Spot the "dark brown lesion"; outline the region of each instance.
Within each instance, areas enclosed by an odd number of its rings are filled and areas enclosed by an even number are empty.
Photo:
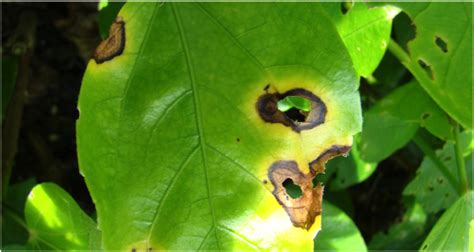
[[[317,216],[321,215],[322,209],[322,199],[324,187],[320,184],[313,186],[313,179],[318,175],[325,172],[325,165],[328,160],[340,155],[346,155],[350,150],[352,146],[346,146],[334,145],[320,155],[315,160],[310,163],[310,172],[305,174],[300,171],[296,162],[287,160],[282,160],[274,162],[270,167],[268,171],[268,177],[274,187],[273,194],[279,203],[285,210],[294,226],[309,230],[313,224]],[[292,182],[301,188],[301,197],[295,198],[291,197],[284,187],[284,182],[291,178]]]
[[[125,23],[121,17],[117,17],[113,24],[111,26],[109,30],[109,34],[108,38],[102,41],[96,49],[93,57],[97,64],[99,64],[112,59],[117,56],[122,54],[124,50],[125,46],[126,37],[125,36]]]
[[[316,176],[317,174],[324,173],[325,171],[325,166],[327,162],[335,157],[343,155],[346,156],[349,152],[351,150],[351,146],[337,145],[333,145],[328,149],[321,154],[314,160],[309,163],[310,169],[312,173]]]
[[[256,104],[256,108],[261,118],[265,121],[271,123],[280,123],[288,127],[291,127],[294,131],[298,132],[305,130],[311,129],[323,123],[324,123],[327,110],[326,106],[318,96],[307,90],[300,88],[293,89],[281,94],[277,92],[273,93],[269,93],[267,88],[265,88],[266,93],[260,96]],[[305,112],[292,109],[286,112],[279,111],[277,106],[278,102],[288,96],[299,96],[308,99],[311,103],[311,108],[309,112]]]
[[[283,206],[294,226],[309,230],[313,224],[316,217],[320,215],[322,210],[322,201],[323,187],[319,185],[313,188],[312,181],[313,177],[312,173],[304,174],[298,169],[297,163],[293,161],[281,160],[273,163],[269,169],[268,176],[274,187],[273,194],[279,203],[279,204]],[[291,179],[293,183],[299,186],[302,192],[301,196],[295,199],[290,196],[283,185],[283,184],[287,179]]]

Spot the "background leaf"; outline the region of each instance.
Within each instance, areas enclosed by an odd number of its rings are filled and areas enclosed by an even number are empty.
[[[460,198],[443,214],[430,233],[420,248],[420,251],[447,251],[451,250],[464,251],[468,251],[469,245],[473,238],[469,233],[470,224],[473,219],[472,212],[473,214],[474,192],[470,191]]]
[[[112,24],[115,20],[118,13],[125,3],[125,1],[121,2],[110,1],[106,0],[103,0],[99,1],[99,12],[98,17],[99,31],[102,39],[104,39],[108,37],[109,33],[109,29]]]
[[[471,90],[472,76],[472,3],[467,2],[459,3],[443,3],[439,2],[419,3],[399,3],[389,3],[399,7],[410,16],[416,28],[416,38],[408,43],[410,62],[406,62],[412,73],[431,97],[453,118],[466,128],[472,128],[472,94]]]
[[[414,195],[428,213],[433,213],[449,207],[459,198],[456,187],[449,183],[447,178],[439,170],[429,157],[425,157],[420,167],[418,168],[416,177],[411,181],[404,191],[404,195]],[[449,171],[456,181],[459,181],[457,170],[455,151],[453,143],[447,142],[441,150],[436,151],[436,156],[445,164]],[[461,134],[461,136],[463,155],[465,159],[467,175],[470,188],[472,188],[472,161],[474,157],[472,137],[472,131],[466,131]]]
[[[425,233],[425,225],[427,220],[427,216],[422,206],[415,201],[413,197],[405,198],[405,204],[408,208],[403,216],[401,221],[391,226],[387,232],[380,232],[373,236],[369,244],[370,250],[408,250],[419,247],[423,240]]]
[[[364,113],[364,124],[359,145],[359,149],[361,154],[361,158],[367,162],[378,162],[384,159],[400,148],[407,144],[415,134],[420,126],[424,127],[433,134],[442,139],[452,139],[452,128],[445,114],[418,85],[415,80],[398,88],[382,99],[374,106]]]
[[[379,7],[369,9],[365,3],[359,2],[354,2],[352,7],[344,15],[344,11],[341,5],[345,3],[334,2],[321,4],[334,22],[342,39],[350,54],[355,68],[359,75],[366,77],[370,76],[382,59],[388,44],[390,38],[392,19],[398,12],[397,8],[387,7]]]
[[[81,114],[77,125],[79,164],[96,206],[105,249],[247,249],[286,248],[295,250],[312,249],[314,236],[319,228],[319,217],[309,231],[294,227],[285,211],[272,194],[273,187],[268,180],[268,167],[277,160],[295,160],[302,172],[309,173],[308,163],[333,146],[350,145],[354,134],[361,130],[360,102],[357,91],[357,76],[353,70],[350,58],[334,27],[321,11],[319,4],[292,4],[170,3],[127,3],[119,14],[124,20],[127,40],[123,54],[101,64],[90,62],[84,78],[79,104]],[[258,115],[255,105],[269,83],[269,92],[282,92],[299,87],[315,93],[327,104],[328,122],[299,134],[284,125],[265,123]]]
[[[338,208],[325,200],[323,208],[322,229],[315,240],[315,250],[321,250],[342,251],[346,250],[359,251],[367,251],[367,248],[363,239],[357,227],[353,222],[350,217]]]
[[[12,218],[11,214],[15,214],[17,218],[22,218],[26,200],[28,194],[35,185],[36,181],[33,177],[22,182],[15,184],[9,185],[7,197],[3,199],[2,206],[4,208],[2,212],[2,221],[1,225],[2,229],[2,240],[1,244],[26,244],[29,236],[27,229]]]
[[[43,183],[34,187],[30,193],[27,200],[24,212],[27,225],[30,229],[30,237],[29,242],[31,247],[35,249],[45,250],[95,250],[100,249],[100,243],[101,235],[96,227],[96,223],[88,216],[84,213],[71,196],[57,185],[50,183]]]

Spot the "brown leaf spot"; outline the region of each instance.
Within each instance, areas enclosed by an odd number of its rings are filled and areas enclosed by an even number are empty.
[[[106,40],[102,41],[96,49],[93,57],[97,64],[103,63],[104,62],[110,60],[119,55],[123,52],[125,45],[125,23],[121,17],[117,17],[117,18],[111,26],[109,30],[109,36]]]
[[[325,170],[325,164],[331,159],[337,156],[343,155],[346,156],[351,149],[351,146],[347,146],[333,145],[332,147],[325,151],[309,164],[311,169],[311,171],[314,175],[315,176],[320,173],[323,173]]]
[[[298,88],[290,90],[283,94],[277,93],[267,93],[260,96],[256,104],[256,108],[260,116],[265,122],[274,123],[280,123],[288,127],[291,127],[294,131],[299,132],[302,130],[306,130],[311,129],[323,123],[324,123],[327,110],[326,105],[322,102],[320,98],[307,90]],[[277,105],[278,101],[288,96],[299,96],[307,99],[311,101],[311,110],[305,114],[298,111],[294,111],[290,110],[286,112],[282,112],[278,110]]]
[[[319,185],[313,189],[312,180],[314,176],[310,173],[304,175],[298,168],[297,163],[293,161],[281,160],[273,163],[269,169],[268,176],[274,187],[273,193],[280,205],[282,205],[289,216],[294,226],[309,230],[314,222],[316,217],[321,214],[322,206],[322,201],[323,187]],[[283,183],[290,178],[295,184],[299,186],[302,192],[301,196],[295,199],[289,196],[284,187]]]

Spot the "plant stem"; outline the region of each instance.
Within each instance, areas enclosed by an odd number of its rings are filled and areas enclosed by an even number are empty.
[[[7,194],[12,168],[14,163],[18,145],[18,139],[20,131],[24,104],[30,77],[30,68],[31,56],[35,41],[36,26],[37,20],[36,15],[30,11],[26,11],[21,14],[20,21],[12,37],[7,43],[11,45],[13,51],[17,54],[22,54],[20,60],[15,88],[7,108],[2,130],[1,142],[3,143],[2,150],[2,195],[4,199]]]
[[[392,39],[391,39],[388,45],[388,50],[403,64],[412,62],[409,56],[400,45]]]
[[[465,194],[468,190],[468,182],[465,168],[465,164],[463,156],[460,135],[460,128],[458,123],[453,120],[452,121],[454,134],[455,146],[456,163],[457,163],[458,174],[460,182],[459,185],[461,194]]]
[[[436,155],[436,154],[429,144],[420,136],[417,133],[413,139],[413,140],[417,145],[425,154],[435,165],[452,186],[456,190],[459,195],[463,194],[459,187],[457,186],[458,184],[456,180],[452,174],[450,172],[448,168]]]

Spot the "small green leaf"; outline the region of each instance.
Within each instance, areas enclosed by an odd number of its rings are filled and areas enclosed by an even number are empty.
[[[474,238],[474,237],[470,235],[470,226],[473,220],[474,191],[469,191],[451,205],[438,221],[433,228],[426,239],[420,247],[420,251],[473,251],[468,249]]]
[[[294,108],[307,112],[309,112],[311,108],[311,102],[307,99],[303,97],[295,96],[288,96],[278,101],[277,106],[279,111],[285,112],[293,108]]]
[[[84,213],[71,196],[57,185],[50,183],[45,183],[37,185],[33,188],[28,197],[24,211],[26,222],[29,228],[30,236],[29,242],[31,246],[39,249],[68,250],[95,250],[100,249],[100,244],[101,234],[96,227],[96,223],[88,216]]]
[[[429,157],[425,157],[420,167],[418,168],[416,177],[412,180],[404,190],[403,194],[408,195],[414,195],[423,206],[427,213],[434,213],[447,208],[453,204],[459,197],[456,186],[449,183],[448,179],[440,171]],[[454,177],[456,181],[459,181],[456,162],[455,152],[453,143],[447,142],[441,150],[436,151],[437,158],[441,160],[449,170],[450,174]],[[466,164],[466,168],[470,186],[472,189],[472,160],[474,156],[472,143],[472,131],[466,131],[461,134],[462,147]]]
[[[358,229],[349,216],[335,206],[324,200],[323,206],[322,219],[322,229],[314,241],[314,250],[339,251],[351,250],[352,251],[367,251],[367,248],[363,238]]]
[[[446,115],[418,84],[415,80],[398,88],[378,102],[375,106],[366,111],[364,115],[364,125],[359,145],[359,149],[361,154],[361,158],[367,162],[379,162],[389,156],[397,150],[407,144],[412,138],[420,126],[424,127],[433,134],[444,140],[452,139],[452,127]]]
[[[351,56],[355,68],[360,76],[369,77],[377,67],[381,60],[386,50],[390,37],[392,21],[393,17],[398,13],[398,9],[391,7],[382,7],[369,9],[365,3],[361,2],[355,2],[345,15],[341,10],[341,5],[347,3],[323,3],[322,5],[335,24],[341,37]]]

